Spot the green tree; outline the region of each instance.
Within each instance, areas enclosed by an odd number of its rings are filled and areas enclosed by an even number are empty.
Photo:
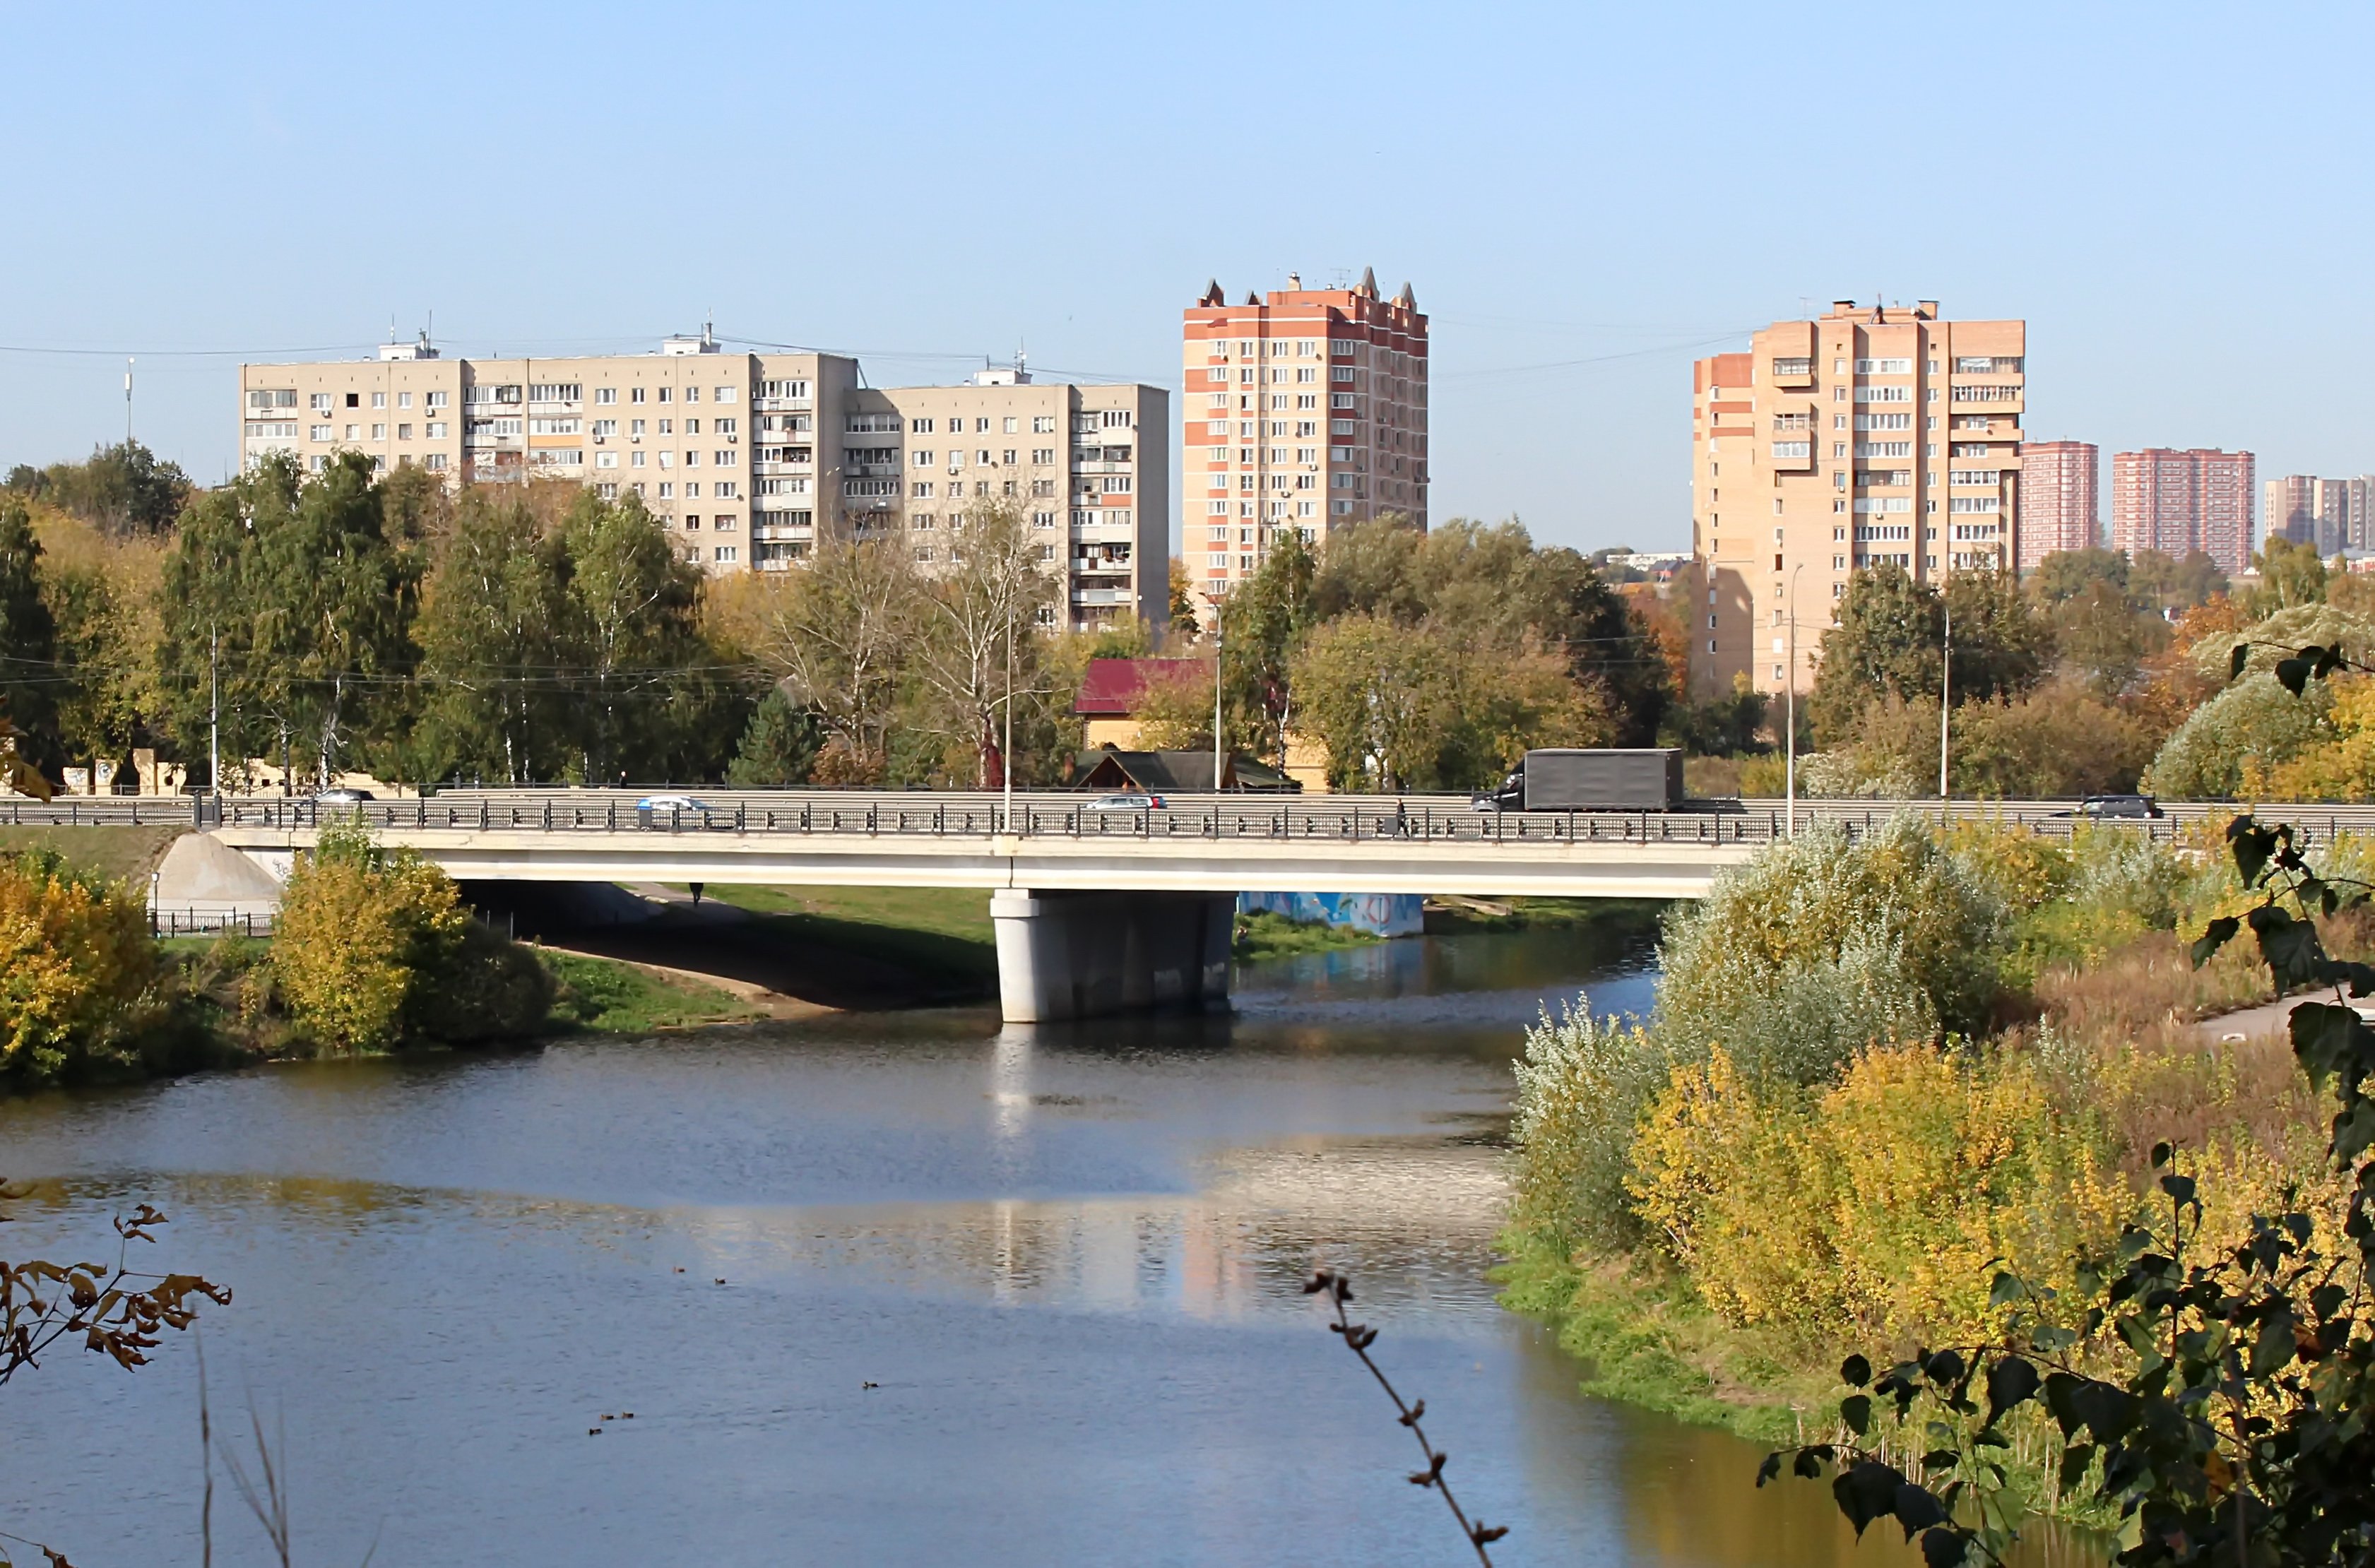
[[[702,579],[698,569],[679,559],[661,525],[632,493],[610,501],[587,489],[576,494],[560,525],[559,537],[568,560],[569,642],[579,701],[585,705],[581,742],[582,775],[590,783],[716,777],[746,712],[714,665],[700,623]]]
[[[1456,716],[1455,677],[1449,650],[1433,631],[1365,611],[1337,616],[1311,631],[1293,663],[1292,677],[1305,721],[1328,752],[1330,784],[1339,790],[1424,788],[1436,783],[1436,762]]]
[[[34,766],[53,773],[64,758],[56,697],[58,687],[56,623],[42,594],[41,548],[32,530],[29,506],[13,496],[0,504],[0,704],[15,724],[17,754]]]
[[[474,492],[465,497],[428,576],[416,628],[424,690],[411,748],[418,777],[437,778],[457,773],[518,783],[561,778],[580,760],[586,742],[577,691],[564,666],[576,651],[570,636],[574,621],[565,550],[518,498]]]
[[[2051,639],[2058,649],[2062,667],[2106,695],[2115,695],[2133,685],[2147,660],[2168,643],[2169,626],[2157,614],[2141,609],[2110,580],[2097,577],[2053,602],[2050,613]]]
[[[172,526],[195,489],[176,465],[159,461],[148,448],[133,441],[96,449],[90,458],[80,464],[56,464],[40,472],[21,465],[10,472],[8,488],[32,499],[41,500],[111,534],[158,534]]]
[[[2253,567],[2261,575],[2261,584],[2251,592],[2251,607],[2255,615],[2263,618],[2293,607],[2323,603],[2326,597],[2327,567],[2313,545],[2279,536],[2268,539],[2263,548],[2253,555]]]
[[[817,721],[776,687],[758,704],[726,774],[726,783],[737,788],[778,788],[808,784],[823,738]]]
[[[1297,723],[1290,666],[1295,649],[1314,620],[1314,595],[1318,562],[1297,531],[1282,529],[1254,575],[1241,584],[1222,606],[1224,708],[1234,746],[1239,744],[1283,768],[1287,734]]]
[[[410,623],[415,595],[411,572],[381,532],[380,499],[364,458],[348,453],[308,483],[289,458],[278,457],[193,504],[165,564],[160,589],[159,670],[169,721],[186,755],[206,752],[210,678],[219,670],[227,757],[266,755],[285,749],[325,782],[348,753],[392,737],[398,723],[400,681],[410,673]]]
[[[1940,684],[1944,630],[1943,605],[1936,593],[1891,564],[1856,572],[1839,602],[1835,624],[1823,634],[1816,678],[1808,703],[1815,737],[1825,747],[1848,742],[1863,708],[1884,693],[1906,701],[1921,696],[1936,701]]]
[[[1981,701],[2016,695],[2033,687],[2048,666],[2052,651],[2050,628],[2019,592],[2016,579],[2008,572],[1973,571],[1955,573],[1949,578],[1943,597],[1953,632],[1952,693],[1956,701]]]
[[[1182,558],[1174,556],[1169,560],[1167,576],[1169,630],[1173,637],[1192,641],[1198,635],[1202,607],[1194,590],[1188,567]]]
[[[2211,556],[2196,548],[2180,560],[2154,550],[2139,551],[2133,557],[2127,590],[2140,607],[2166,612],[2180,612],[2202,606],[2214,597],[2228,593],[2228,581]]]
[[[2065,600],[2085,595],[2099,584],[2107,584],[2124,600],[2127,594],[2131,564],[2126,553],[2099,548],[2089,548],[2078,550],[2049,552],[2040,560],[2032,578],[2032,589],[2047,605],[2057,605]]]
[[[1756,691],[1745,675],[1736,677],[1733,690],[1726,695],[1702,699],[1670,708],[1660,732],[1659,744],[1683,747],[1690,755],[1732,757],[1757,754],[1772,749],[1761,739],[1770,703],[1765,694]]]

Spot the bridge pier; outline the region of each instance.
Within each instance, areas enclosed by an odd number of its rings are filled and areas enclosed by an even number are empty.
[[[1235,894],[1211,892],[1006,890],[993,890],[991,901],[1003,1019],[1009,1022],[1036,1022],[1151,1009],[1224,1008],[1228,992]]]

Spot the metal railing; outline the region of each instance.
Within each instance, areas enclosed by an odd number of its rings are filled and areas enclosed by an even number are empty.
[[[672,833],[989,839],[1004,836],[1098,841],[1234,841],[1311,843],[1735,845],[1766,843],[1786,835],[1787,811],[1782,801],[1694,802],[1674,811],[1503,811],[1476,809],[1466,796],[1287,796],[1230,793],[1169,796],[1164,808],[1099,808],[1089,796],[1036,793],[1014,797],[968,792],[702,791],[693,806],[639,808],[642,791],[559,789],[449,790],[433,796],[355,804],[275,797],[70,797],[45,803],[19,796],[0,803],[0,821],[19,826],[131,825],[305,831],[353,817],[385,832]],[[1859,837],[1901,814],[1994,822],[2064,838],[2087,820],[2167,841],[2192,824],[2248,809],[2227,803],[2167,803],[2159,819],[2087,819],[2070,802],[1799,801],[1799,824],[1832,823]],[[2300,804],[2251,808],[2322,841],[2350,831],[2375,832],[2375,808]]]

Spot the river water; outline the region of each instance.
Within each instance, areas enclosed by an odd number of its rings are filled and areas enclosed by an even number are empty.
[[[531,1053],[286,1066],[125,1091],[0,1103],[0,1173],[32,1188],[0,1237],[8,1256],[102,1252],[108,1214],[146,1199],[171,1215],[154,1265],[202,1271],[237,1291],[201,1328],[213,1418],[253,1473],[258,1420],[287,1482],[301,1564],[599,1563],[1384,1564],[1472,1562],[1436,1497],[1403,1481],[1417,1449],[1298,1285],[1316,1263],[1349,1270],[1383,1364],[1426,1409],[1464,1503],[1510,1531],[1498,1562],[1789,1566],[1908,1560],[1899,1547],[1852,1544],[1822,1487],[1752,1488],[1754,1448],[1577,1395],[1576,1370],[1534,1326],[1497,1308],[1489,1281],[1512,1056],[1539,1000],[1588,989],[1599,1011],[1646,1010],[1653,984],[1639,963],[1559,933],[1420,938],[1246,969],[1233,1018],[1003,1031],[987,1010],[839,1017],[644,1040],[567,1040]],[[59,1545],[83,1568],[199,1561],[203,1480],[195,1337],[176,1335],[135,1375],[66,1351],[0,1392],[0,1530]],[[263,1562],[268,1550],[217,1460],[214,1562]]]

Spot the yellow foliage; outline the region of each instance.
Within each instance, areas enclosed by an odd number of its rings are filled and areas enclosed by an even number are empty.
[[[380,855],[356,830],[326,829],[315,852],[301,859],[285,890],[275,932],[272,964],[280,988],[301,1027],[323,1043],[343,1049],[383,1049],[402,1038],[417,983],[436,975],[465,939],[469,919],[453,882],[441,871],[412,855]]]
[[[135,1059],[141,1038],[163,1021],[171,1007],[170,986],[140,903],[124,886],[95,885],[69,877],[30,856],[0,865],[0,1079],[49,1080],[77,1067],[122,1065]]]
[[[2263,768],[2256,758],[2248,760],[2245,771],[2245,792],[2251,796],[2287,800],[2362,801],[2375,799],[2375,682],[2361,677],[2337,677],[2333,681],[2334,702],[2329,718],[2337,735],[2332,740],[2311,748],[2289,760]]]
[[[1678,1068],[1648,1115],[1635,1149],[1633,1190],[1642,1210],[1712,1309],[1737,1323],[1774,1325],[1811,1342],[1874,1335],[1893,1339],[1967,1340],[1991,1332],[1990,1281],[1998,1267],[2057,1288],[2068,1284],[2078,1255],[2111,1240],[2134,1201],[2090,1117],[2064,1109],[2033,1059],[2009,1051],[1954,1057],[1917,1044],[1866,1050],[1827,1091],[1750,1088],[1719,1051],[1704,1066]]]

